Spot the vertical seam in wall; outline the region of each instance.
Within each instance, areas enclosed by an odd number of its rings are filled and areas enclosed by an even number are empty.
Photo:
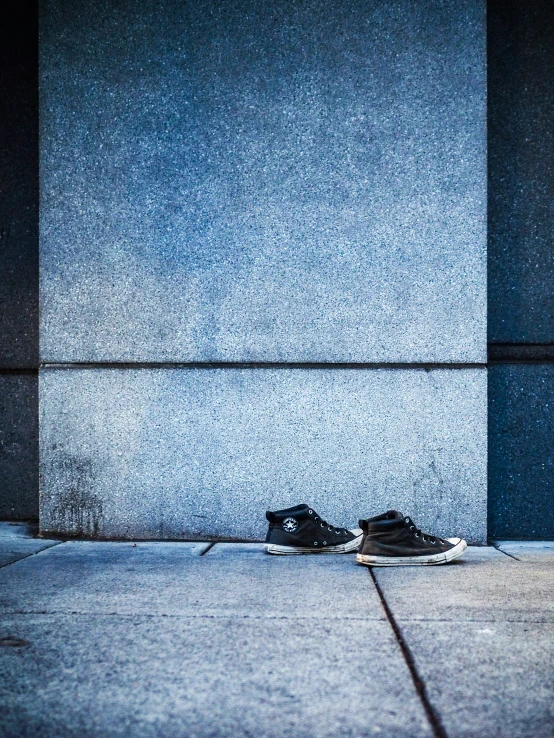
[[[392,629],[411,676],[416,691],[419,697],[434,734],[435,738],[449,738],[438,714],[432,705],[427,694],[426,685],[417,670],[413,656],[404,638],[401,630],[386,600],[383,592],[371,567],[369,567],[369,573],[377,592],[389,623]]]

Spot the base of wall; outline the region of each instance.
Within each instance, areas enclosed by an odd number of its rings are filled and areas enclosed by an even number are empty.
[[[459,534],[475,544],[486,541],[486,369],[342,369],[234,368],[108,369],[46,368],[40,372],[41,422],[41,486],[40,527],[43,532],[94,537],[185,539],[216,538],[262,540],[266,531],[265,510],[307,502],[333,525],[356,526],[359,517],[369,517],[392,507],[412,516],[420,527],[442,536]]]

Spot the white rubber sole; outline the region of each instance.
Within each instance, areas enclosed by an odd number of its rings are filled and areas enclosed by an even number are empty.
[[[399,566],[422,565],[436,565],[448,563],[462,555],[467,548],[467,544],[465,540],[461,539],[446,539],[453,543],[456,542],[453,548],[445,552],[432,555],[405,557],[395,557],[377,556],[357,554],[356,559],[357,563],[369,566]]]
[[[349,553],[355,551],[360,545],[363,535],[360,529],[351,530],[357,537],[346,543],[333,546],[320,547],[300,547],[286,546],[271,544],[266,544],[266,551],[268,554],[285,555],[295,555],[310,554]]]

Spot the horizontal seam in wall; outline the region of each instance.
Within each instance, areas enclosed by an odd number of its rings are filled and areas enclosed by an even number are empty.
[[[502,358],[489,360],[488,367],[504,365],[535,365],[544,366],[554,364],[554,358],[548,358],[550,357],[538,359],[532,358],[522,358],[518,359],[512,358]]]
[[[554,363],[554,344],[509,343],[488,343],[488,360],[489,364],[519,364],[523,363],[528,364],[543,364]]]
[[[185,362],[181,363],[173,362],[100,362],[96,363],[42,363],[40,369],[202,369],[348,369],[353,370],[376,369],[420,369],[429,371],[436,369],[477,369],[486,367],[485,363],[444,363],[374,362],[361,363],[303,362]]]
[[[35,366],[36,367],[0,367],[0,375],[28,374],[37,374],[39,367]]]

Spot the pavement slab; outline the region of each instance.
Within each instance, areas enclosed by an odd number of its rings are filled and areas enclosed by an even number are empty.
[[[353,555],[267,556],[263,544],[179,542],[52,542],[51,547],[0,569],[0,736],[8,738],[123,737],[276,738],[287,735],[309,738],[380,736],[384,738],[550,738],[554,733],[554,609],[551,603],[554,579],[550,545],[502,543],[506,553],[494,547],[470,547],[463,558],[447,566],[379,568],[356,567]],[[15,544],[40,541],[0,530],[0,551]]]
[[[539,563],[554,566],[554,541],[495,541],[495,547],[522,562],[527,563]]]
[[[31,538],[38,531],[38,527],[23,521],[0,521],[0,540],[7,538],[26,539]]]
[[[57,544],[59,541],[52,540],[33,538],[34,527],[24,522],[0,521],[0,568],[8,565],[25,558],[45,549]]]
[[[217,736],[332,738],[370,736],[433,737],[393,635],[386,623],[294,619],[288,621],[277,619],[250,620],[177,617],[35,616],[1,618],[0,629],[27,641],[29,646],[5,648],[0,667],[0,702],[5,706],[0,715],[0,732],[4,738],[61,738],[80,735],[108,738],[117,736],[213,738]]]
[[[469,547],[463,556],[447,566],[436,566],[385,568],[376,567],[373,571],[394,616],[398,621],[411,620],[425,620],[462,622],[467,621],[515,621],[554,622],[554,566],[549,563],[543,565],[523,563],[492,547]]]
[[[551,544],[503,542],[502,551],[495,548],[469,548],[465,555],[448,566],[387,569],[374,568],[373,573],[414,662],[418,676],[426,686],[427,697],[449,738],[550,738],[554,735],[554,560]]]
[[[65,736],[186,737],[255,736],[274,738],[289,735],[310,738],[374,736],[433,737],[433,732],[368,572],[354,565],[353,556],[271,557],[257,544],[169,543],[65,542],[0,571],[0,702],[7,707],[0,712],[0,734],[8,738],[61,738]]]
[[[491,623],[467,622],[402,622],[402,633],[410,648],[419,674],[425,683],[430,701],[439,714],[448,738],[552,738],[554,731],[554,623],[502,622]]]
[[[40,540],[29,540],[7,539],[6,541],[2,541],[0,545],[0,568],[8,565],[42,551],[58,544],[58,541]]]
[[[80,541],[61,544],[51,551],[50,556],[23,562],[0,579],[0,609],[12,611],[29,611],[177,615],[220,617],[272,617],[343,618],[385,620],[385,615],[377,594],[366,573],[354,564],[354,555],[297,557],[268,556],[260,544],[217,544],[201,557],[209,543],[147,542],[92,542]]]
[[[48,551],[48,556],[41,555],[19,562],[18,566],[5,569],[0,580],[0,611],[83,612],[132,614],[137,613],[180,614],[182,604],[190,600],[190,584],[189,571],[209,543],[177,543],[171,542],[147,543],[71,541],[59,544]]]

